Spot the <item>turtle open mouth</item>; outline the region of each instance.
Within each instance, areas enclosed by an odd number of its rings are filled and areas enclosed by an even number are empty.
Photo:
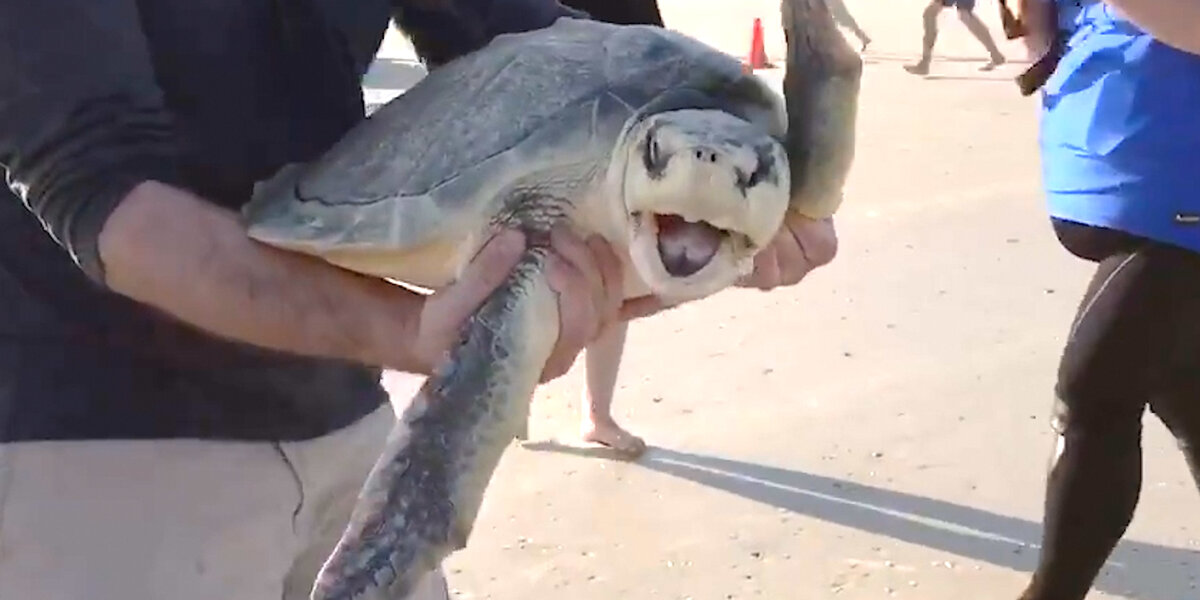
[[[666,271],[673,277],[685,278],[695,274],[709,264],[716,255],[724,241],[731,237],[732,233],[702,220],[695,220],[681,215],[669,213],[637,213],[633,216],[644,226],[648,226],[655,236],[659,256]]]

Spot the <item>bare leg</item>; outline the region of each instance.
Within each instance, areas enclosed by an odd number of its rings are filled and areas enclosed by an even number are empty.
[[[943,7],[937,0],[932,0],[925,8],[922,15],[923,25],[922,53],[919,61],[912,65],[906,65],[905,69],[911,73],[921,75],[928,74],[933,50],[938,36],[937,21]]]
[[[989,53],[991,61],[981,69],[986,71],[991,70],[1004,63],[1006,59],[998,47],[986,26],[978,16],[970,9],[958,8],[958,15],[961,21],[972,34],[976,37]]]
[[[843,0],[829,0],[828,4],[831,12],[837,24],[850,30],[859,40],[861,44],[861,50],[864,51],[871,42],[871,38],[860,26],[849,11]]]
[[[645,441],[631,434],[619,426],[613,418],[611,409],[628,327],[628,323],[619,323],[604,332],[585,352],[586,382],[582,400],[583,408],[581,427],[582,440],[605,445],[630,458],[640,456],[646,449]]]

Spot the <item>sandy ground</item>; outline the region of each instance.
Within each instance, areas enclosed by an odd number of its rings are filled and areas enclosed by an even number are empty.
[[[529,447],[513,446],[497,473],[469,546],[447,563],[457,599],[840,599],[1013,600],[1038,556],[1041,487],[1051,439],[1047,423],[1057,351],[1090,269],[1055,245],[1039,195],[1033,100],[1019,97],[1010,81],[1020,64],[980,74],[984,53],[948,10],[931,77],[913,77],[900,68],[919,51],[921,1],[850,1],[848,6],[876,41],[867,51],[859,133],[859,155],[839,222],[842,244],[838,259],[795,288],[773,293],[734,290],[634,325],[618,390],[617,416],[654,446],[638,463],[624,463],[573,445],[582,369],[538,391]],[[1147,418],[1145,483],[1139,514],[1092,597],[1166,600],[1200,597],[1196,490],[1162,425]],[[765,19],[768,53],[777,61],[784,55],[776,0],[662,0],[667,23],[737,55],[746,52],[753,16]],[[368,83],[383,97],[413,74],[403,42],[394,37]],[[978,9],[996,32],[995,4],[986,2]],[[1018,45],[1006,43],[1010,59],[1023,56]],[[399,395],[415,382],[394,379]]]

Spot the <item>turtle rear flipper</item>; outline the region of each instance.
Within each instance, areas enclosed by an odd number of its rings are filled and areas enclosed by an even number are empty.
[[[497,216],[507,226],[523,229],[528,240],[525,254],[507,278],[466,322],[459,342],[436,372],[429,377],[395,426],[379,458],[367,478],[343,535],[319,572],[310,600],[388,600],[408,597],[424,577],[452,553],[466,545],[491,478],[505,450],[526,425],[532,396],[559,335],[558,299],[547,278],[550,229],[569,212],[569,201],[552,193],[572,186],[570,182],[554,190],[517,190],[509,193],[505,204],[513,209]]]
[[[839,31],[825,0],[781,0],[781,12],[787,48],[786,72],[783,86],[789,125],[785,144],[790,162],[792,196],[790,206],[792,210],[813,218],[825,218],[833,215],[841,205],[843,188],[854,158],[857,110],[863,62]]]

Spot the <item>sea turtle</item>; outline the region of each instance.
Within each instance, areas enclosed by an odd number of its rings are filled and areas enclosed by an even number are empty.
[[[788,51],[783,100],[736,59],[681,33],[650,26],[618,26],[567,17],[539,31],[499,36],[486,47],[438,67],[403,94],[380,108],[316,161],[288,166],[258,186],[244,212],[249,236],[263,243],[315,256],[352,271],[433,289],[451,282],[484,241],[490,225],[504,223],[529,232],[527,253],[509,278],[468,321],[458,344],[402,415],[364,485],[347,528],[313,585],[312,600],[404,599],[417,581],[467,542],[490,479],[504,451],[523,428],[537,381],[558,334],[559,309],[543,273],[547,230],[558,222],[607,237],[627,262],[627,295],[652,293],[677,301],[704,297],[734,283],[779,229],[787,209],[822,218],[836,212],[852,157],[861,61],[837,30],[823,0],[784,0],[782,11]]]

